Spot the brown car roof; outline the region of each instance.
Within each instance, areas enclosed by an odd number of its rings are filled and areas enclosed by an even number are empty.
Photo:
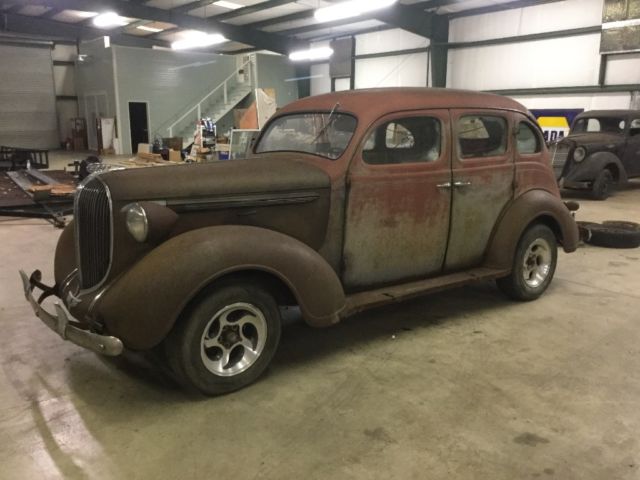
[[[363,120],[373,120],[387,113],[398,111],[421,109],[456,108],[489,108],[518,111],[530,117],[531,115],[524,106],[512,99],[499,95],[463,90],[435,88],[377,88],[337,92],[304,98],[290,103],[278,112],[279,114],[297,111],[309,111],[320,110],[329,111],[339,102],[338,111],[355,113]]]
[[[631,115],[635,116],[640,115],[640,110],[618,109],[620,110],[592,110],[583,112],[576,116],[576,118],[585,117],[627,117]]]

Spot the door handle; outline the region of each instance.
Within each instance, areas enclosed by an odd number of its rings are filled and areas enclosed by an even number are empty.
[[[436,187],[440,189],[446,189],[451,188],[452,184],[449,182],[444,182],[446,183],[437,184]]]
[[[466,187],[472,185],[472,182],[468,181],[457,181],[453,183],[454,188],[455,187]]]

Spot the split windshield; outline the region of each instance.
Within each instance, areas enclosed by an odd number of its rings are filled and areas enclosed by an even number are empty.
[[[342,155],[350,142],[357,124],[356,118],[348,114],[334,112],[330,113],[306,113],[285,115],[274,120],[268,127],[260,139],[255,151],[256,153],[277,152],[288,151],[310,153],[330,159],[336,159]]]
[[[593,132],[614,133],[622,134],[624,132],[625,124],[625,120],[617,117],[583,117],[576,121],[572,129],[571,133],[589,133]]]

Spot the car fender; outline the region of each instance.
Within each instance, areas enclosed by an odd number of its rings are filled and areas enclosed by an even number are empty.
[[[511,269],[518,242],[527,227],[537,221],[547,224],[553,230],[566,253],[576,250],[579,238],[578,228],[569,210],[557,196],[545,190],[533,189],[524,193],[514,200],[506,207],[495,228],[485,257],[485,266],[498,269]]]
[[[613,152],[596,152],[587,156],[582,162],[578,163],[573,162],[572,168],[567,172],[566,181],[593,181],[604,168],[610,165],[615,165],[618,173],[617,178],[617,183],[625,183],[627,179],[626,171],[621,161]]]
[[[263,228],[248,226],[224,225],[193,230],[167,240],[145,256],[130,269],[114,281],[97,304],[95,310],[111,334],[121,338],[129,349],[144,350],[157,345],[171,329],[183,310],[198,293],[217,279],[232,272],[261,271],[275,276],[288,287],[300,306],[304,320],[312,326],[327,326],[337,322],[345,303],[345,295],[336,273],[318,253],[302,242],[284,234]]]

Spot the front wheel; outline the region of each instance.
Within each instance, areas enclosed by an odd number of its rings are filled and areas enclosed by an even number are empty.
[[[202,295],[195,305],[187,311],[165,341],[167,361],[180,382],[209,395],[219,395],[239,389],[255,381],[265,370],[273,357],[279,342],[281,329],[279,310],[272,296],[260,287],[239,283],[220,287]]]
[[[604,168],[598,175],[594,181],[592,185],[592,197],[597,200],[605,200],[613,193],[614,187],[614,179],[612,174],[610,170]]]
[[[519,241],[515,254],[511,275],[497,280],[498,287],[511,298],[523,301],[528,301],[536,299],[546,290],[552,279],[555,272],[557,261],[557,242],[554,234],[547,225],[537,224],[527,229]]]

